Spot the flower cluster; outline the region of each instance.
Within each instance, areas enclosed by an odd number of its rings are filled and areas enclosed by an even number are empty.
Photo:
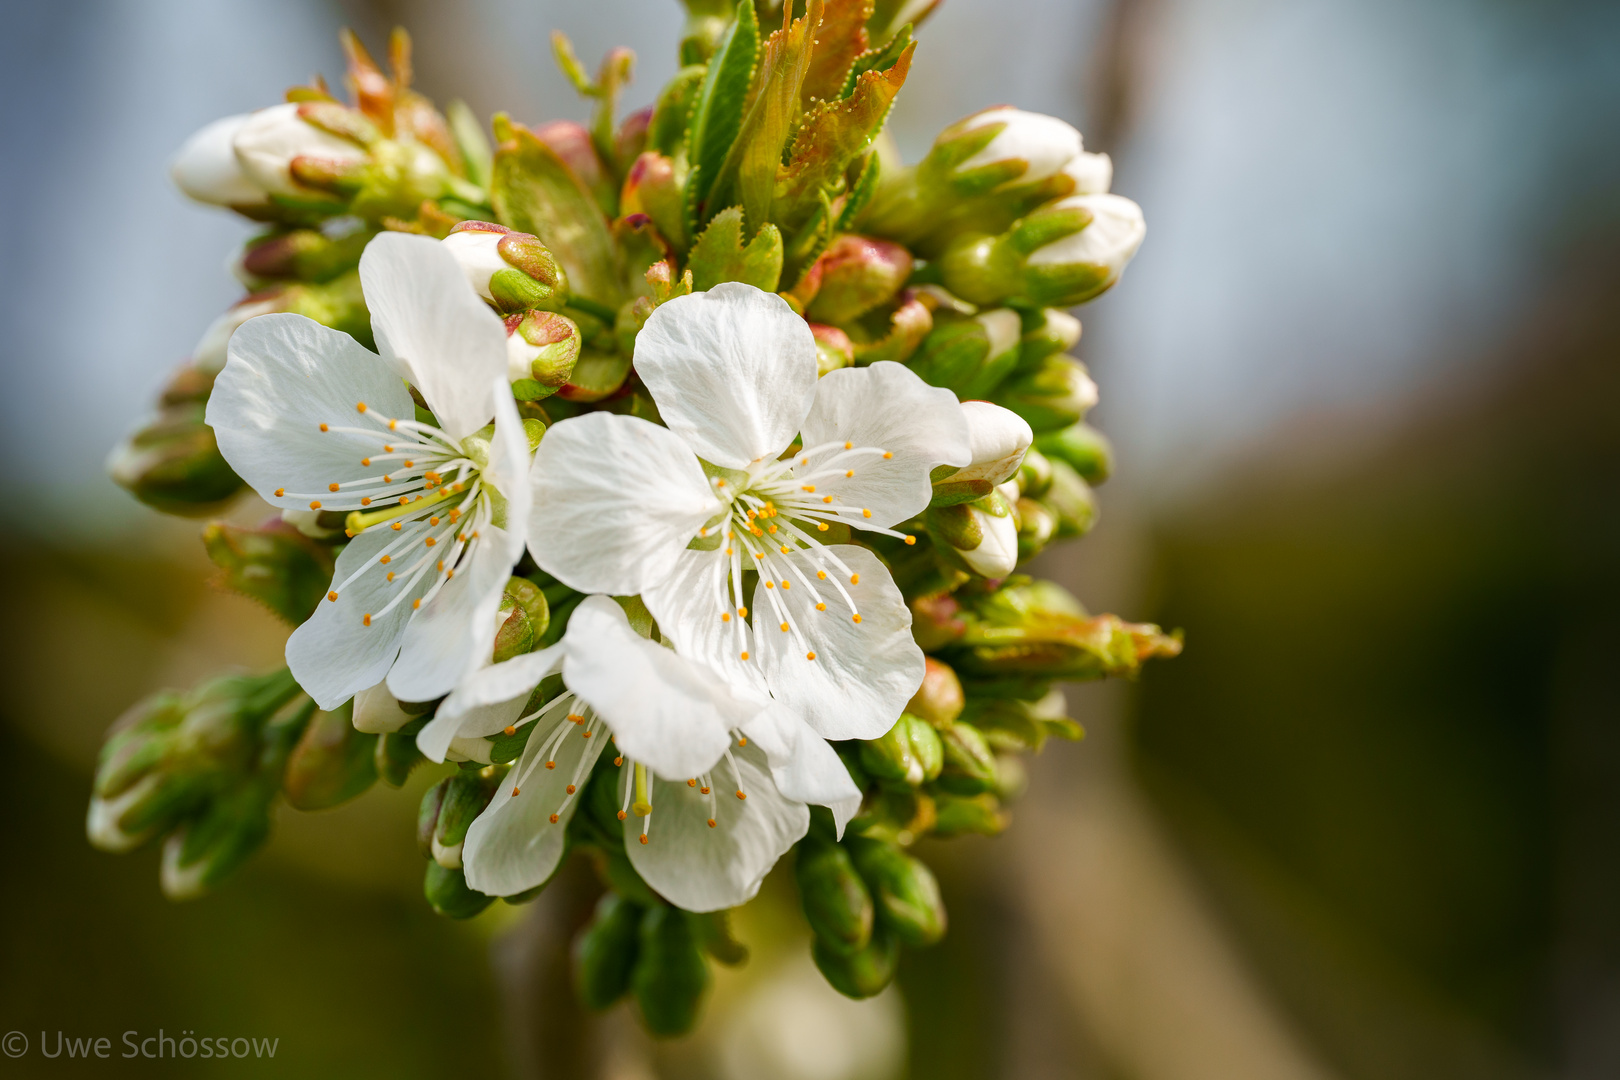
[[[615,115],[632,57],[615,49],[592,78],[558,36],[561,67],[599,109],[593,123],[526,126],[496,114],[490,139],[463,105],[443,116],[409,88],[409,41],[396,32],[387,76],[349,35],[351,106],[316,84],[265,110],[212,123],[181,148],[173,176],[184,192],[266,224],[233,263],[250,294],[210,329],[149,422],[112,453],[112,474],[153,507],[204,513],[249,488],[279,513],[258,530],[214,522],[203,534],[222,579],[293,623],[284,672],[148,701],[109,738],[89,818],[92,841],[117,851],[168,835],[165,887],[179,897],[212,887],[265,837],[273,796],[304,810],[333,805],[431,761],[447,774],[425,796],[419,821],[429,903],[454,918],[535,896],[571,851],[589,852],[610,895],[586,933],[580,992],[596,1008],[634,991],[649,1029],[667,1035],[691,1026],[707,977],[696,920],[747,902],[790,849],[819,967],[840,992],[869,997],[892,979],[899,948],[936,942],[946,919],[932,875],[907,849],[920,836],[1000,832],[1021,779],[1016,754],[1077,733],[1053,682],[1128,674],[1180,644],[1154,627],[1088,614],[1063,590],[1015,572],[1050,542],[1089,530],[1112,451],[1085,419],[1098,389],[1074,357],[1080,322],[1063,310],[1113,286],[1144,236],[1140,209],[1107,191],[1112,167],[1061,120],[1001,107],[952,124],[917,166],[900,167],[882,127],[913,61],[912,27],[872,0],[815,0],[768,34],[748,0],[734,10],[693,3],[679,72],[650,110]]]

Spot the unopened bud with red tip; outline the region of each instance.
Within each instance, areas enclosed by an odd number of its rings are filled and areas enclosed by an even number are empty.
[[[836,327],[820,323],[809,323],[816,344],[818,375],[824,375],[833,370],[851,366],[854,362],[854,346],[848,335],[842,330]]]
[[[668,157],[652,151],[639,154],[629,170],[620,193],[620,213],[626,217],[637,213],[647,215],[664,239],[678,248],[684,247],[686,241],[684,221],[685,197],[676,175],[674,162]]]
[[[1081,420],[1098,401],[1098,388],[1081,362],[1069,356],[1049,356],[1033,369],[1022,371],[1002,385],[995,394],[996,401],[1025,419],[1037,435],[1067,427]]]
[[[838,237],[807,271],[793,294],[804,304],[805,316],[813,322],[846,323],[892,300],[899,292],[912,272],[913,258],[905,247],[889,241],[854,235]]]
[[[594,145],[590,130],[575,121],[558,120],[543,124],[533,129],[536,137],[553,151],[573,173],[593,197],[604,215],[616,216],[618,193],[617,186],[611,173],[604,165]]]
[[[456,224],[441,244],[454,255],[475,291],[500,312],[511,313],[532,309],[559,310],[569,299],[566,275],[560,263],[537,237],[488,222],[466,221]]]
[[[963,687],[953,669],[943,662],[928,656],[925,660],[925,674],[921,685],[906,707],[907,712],[923,719],[938,728],[946,727],[956,720],[963,710],[965,702]]]
[[[275,232],[249,241],[232,267],[233,274],[249,288],[256,290],[272,282],[288,280],[311,282],[324,282],[356,266],[365,247],[375,235],[375,229],[358,227],[332,234],[320,229],[301,228]]]
[[[575,321],[555,312],[535,310],[507,317],[508,377],[514,386],[514,392],[521,400],[538,400],[549,396],[568,383],[581,353],[581,333]]]

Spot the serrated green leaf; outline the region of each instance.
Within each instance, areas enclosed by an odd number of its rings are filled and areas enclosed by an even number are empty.
[[[531,131],[510,121],[505,114],[496,114],[495,127],[499,144],[494,158],[491,203],[500,224],[538,236],[564,266],[573,294],[615,310],[622,300],[616,257],[606,222],[592,196],[559,156]]]
[[[690,169],[687,182],[687,234],[692,235],[703,220],[706,201],[738,134],[759,54],[759,27],[751,0],[739,0],[736,17],[706,69],[691,110],[686,139]]]
[[[203,540],[209,557],[220,569],[215,583],[252,598],[295,627],[311,615],[325,595],[333,573],[333,559],[328,550],[283,521],[276,520],[260,528],[252,529],[216,521],[203,528]]]
[[[806,14],[773,33],[764,45],[750,105],[740,131],[706,197],[708,206],[742,205],[747,223],[756,228],[773,219],[772,208],[783,151],[800,115],[799,98],[810,60],[814,30],[821,24],[824,0],[808,0]],[[791,16],[791,7],[784,7],[784,21]]]
[[[704,65],[693,65],[681,69],[660,93],[648,131],[648,148],[672,159],[685,144],[698,95],[707,71]]]
[[[901,54],[912,46],[911,25],[907,23],[894,37],[881,47],[862,54],[854,60],[845,78],[839,97],[848,97],[854,90],[858,79],[868,71],[889,69],[897,62]]]
[[[847,232],[851,230],[856,219],[869,203],[879,184],[881,172],[880,156],[876,151],[868,154],[862,164],[861,169],[843,206],[834,227],[834,232]]]
[[[795,140],[788,166],[777,170],[774,218],[789,228],[807,219],[814,211],[821,191],[841,185],[849,162],[868,151],[886,120],[894,100],[906,80],[915,46],[908,45],[889,69],[867,71],[857,79],[853,93],[841,100],[819,104],[806,116]]]
[[[854,61],[868,51],[868,36],[865,25],[872,15],[874,6],[873,0],[827,0],[822,22],[816,33],[816,39],[809,69],[802,88],[801,107],[806,112],[818,101],[834,100],[846,96],[845,83]]]
[[[783,261],[783,247],[780,231],[768,222],[747,246],[743,244],[743,214],[741,208],[734,206],[718,213],[693,246],[688,267],[693,277],[693,288],[701,292],[725,281],[741,281],[767,291],[774,291],[779,284]]]

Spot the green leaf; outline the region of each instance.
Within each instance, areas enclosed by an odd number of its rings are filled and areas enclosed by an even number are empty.
[[[847,77],[856,60],[868,51],[868,36],[865,24],[872,16],[874,5],[873,0],[827,0],[825,12],[820,26],[817,30],[815,46],[802,90],[802,110],[809,111],[816,101],[836,100],[847,95],[845,87]]]
[[[503,113],[495,116],[495,130],[499,143],[494,160],[490,200],[500,224],[538,236],[563,265],[573,294],[616,311],[622,299],[614,250],[605,219],[581,181],[555,153],[531,131],[514,123]]]
[[[686,136],[691,124],[699,92],[708,70],[702,64],[683,67],[661,92],[648,128],[648,148],[672,159],[686,142]]]
[[[752,0],[739,0],[737,16],[708,65],[691,111],[686,140],[691,171],[688,178],[687,231],[691,236],[705,218],[704,211],[708,195],[738,135],[759,52],[759,30]]]
[[[878,186],[881,173],[880,155],[873,151],[867,154],[856,180],[838,216],[833,232],[847,232],[852,230],[855,220],[869,203]]]
[[[911,25],[907,24],[890,40],[880,48],[869,51],[856,58],[850,68],[839,97],[848,97],[853,91],[859,78],[868,71],[888,69],[896,63],[902,53],[912,46]]]
[[[447,109],[447,117],[453,138],[464,160],[467,174],[467,179],[481,187],[488,187],[491,177],[493,152],[483,128],[470,108],[465,102],[458,99],[451,102]]]
[[[693,246],[689,261],[694,290],[703,291],[725,281],[741,281],[766,291],[774,291],[778,286],[783,263],[783,246],[780,232],[775,225],[766,224],[746,247],[743,243],[743,209],[734,206],[718,213]]]
[[[813,214],[821,191],[840,187],[850,162],[867,152],[885,122],[895,98],[906,79],[914,51],[913,45],[906,47],[892,66],[884,71],[872,70],[860,76],[851,95],[841,100],[824,102],[808,112],[796,137],[787,167],[777,170],[774,218],[790,229]]]
[[[809,66],[813,32],[822,19],[823,0],[808,0],[806,15],[789,23],[792,7],[784,7],[784,26],[766,40],[752,100],[745,121],[708,193],[707,206],[742,204],[747,221],[756,228],[772,220],[772,208],[783,151],[799,115],[800,92]]]

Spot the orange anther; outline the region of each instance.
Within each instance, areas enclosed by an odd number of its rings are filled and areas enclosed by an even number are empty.
[[[364,401],[357,403],[357,411],[362,414],[366,412],[368,407]]]
[[[812,661],[816,658],[816,654],[812,651],[807,653],[807,659]]]
[[[323,422],[319,426],[320,431],[324,433],[329,431],[329,425]]]
[[[854,623],[858,624],[862,622],[862,616],[858,613],[852,614],[852,619]]]
[[[338,598],[338,593],[335,591],[330,591],[327,595],[328,600],[335,602]]]
[[[313,500],[309,505],[311,510],[319,510],[323,504],[319,500]]]
[[[274,493],[276,497],[283,497],[285,494],[285,488],[278,488]]]
[[[364,615],[362,621],[364,626],[368,626],[368,628],[371,623],[371,619],[372,617],[369,613]]]
[[[504,734],[507,736],[511,736],[515,734],[517,730],[515,726],[509,725],[504,730]]]
[[[335,492],[339,491],[341,486],[339,483],[334,482],[329,484],[329,492]]]

